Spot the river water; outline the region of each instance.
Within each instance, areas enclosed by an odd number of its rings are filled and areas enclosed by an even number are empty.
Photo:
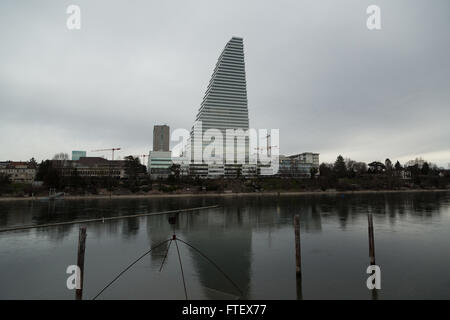
[[[450,192],[419,192],[413,193],[336,194],[332,195],[191,197],[138,199],[38,201],[20,201],[0,202],[0,229],[16,226],[145,213],[213,205],[221,207],[185,213],[150,216],[84,224],[87,228],[83,299],[91,299],[122,270],[151,247],[171,237],[174,232],[181,239],[196,247],[219,266],[244,293],[244,297],[250,299],[370,299],[375,298],[366,287],[366,269],[369,265],[367,213],[373,213],[376,257],[376,263],[381,269],[381,288],[378,292],[378,299],[450,299]],[[0,299],[74,299],[74,291],[67,288],[67,266],[76,264],[79,224],[4,232],[0,232]],[[184,299],[185,295],[176,245],[171,243],[163,269],[159,272],[169,241],[143,258],[106,290],[98,299]],[[210,263],[195,250],[177,241],[184,273],[188,299],[232,299],[241,296],[238,290]],[[293,218],[296,214],[300,215],[302,266],[302,282],[296,281]]]

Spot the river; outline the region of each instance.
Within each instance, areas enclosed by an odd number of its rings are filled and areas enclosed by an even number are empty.
[[[372,293],[366,288],[366,269],[369,264],[367,213],[373,213],[376,260],[381,269],[381,289],[378,293],[378,299],[450,299],[450,192],[413,192],[397,193],[255,196],[196,197],[45,201],[0,201],[0,229],[23,225],[52,223],[85,219],[156,212],[213,205],[218,204],[218,208],[168,215],[157,215],[83,224],[87,227],[83,299],[91,299],[123,269],[152,246],[170,238],[173,234],[197,248],[218,265],[244,293],[244,297],[250,299],[373,299]],[[74,299],[74,291],[67,288],[67,266],[76,264],[79,224],[72,224],[13,231],[0,232],[0,299]],[[169,241],[143,258],[101,294],[100,299],[184,299],[185,295],[176,245],[172,243],[162,270],[159,272]],[[188,299],[231,299],[241,296],[235,287],[210,263],[195,250],[177,241],[184,273]],[[302,283],[296,282],[293,216],[300,214],[300,229],[302,261]]]

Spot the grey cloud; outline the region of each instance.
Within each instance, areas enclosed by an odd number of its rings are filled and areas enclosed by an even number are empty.
[[[257,128],[280,128],[280,153],[287,154],[308,151],[321,152],[321,161],[333,161],[338,153],[365,161],[402,158],[417,155],[434,155],[432,161],[446,166],[450,161],[450,132],[448,124],[450,117],[450,30],[448,21],[449,1],[374,1],[382,10],[382,31],[368,31],[365,26],[367,6],[373,1],[155,1],[94,1],[78,0],[82,13],[82,30],[69,32],[65,26],[67,1],[3,1],[0,5],[0,111],[0,159],[48,158],[58,151],[87,150],[120,145],[127,152],[135,154],[149,151],[151,147],[152,125],[165,122],[173,129],[191,127],[220,51],[232,35],[244,36],[248,89],[250,125]]]

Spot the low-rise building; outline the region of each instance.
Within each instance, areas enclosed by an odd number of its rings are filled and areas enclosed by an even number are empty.
[[[208,178],[213,179],[222,177],[231,179],[241,177],[249,177],[257,175],[257,166],[254,164],[226,164],[219,162],[214,163],[190,163],[189,168],[189,175],[195,177],[204,178]]]
[[[110,177],[120,179],[126,177],[126,160],[109,160],[99,157],[80,157],[80,160],[51,160],[52,167],[58,170],[62,176],[71,176],[76,175],[80,177]]]
[[[376,161],[374,161],[368,164],[368,172],[371,173],[382,173],[386,171],[386,166],[382,162]]]
[[[308,164],[309,164],[316,168],[319,168],[319,153],[307,152],[305,152],[303,153],[289,156],[289,158],[296,160],[298,160],[299,163]]]
[[[319,153],[306,152],[306,153],[297,154],[289,156],[279,156],[279,168],[278,175],[288,177],[311,177],[311,169],[316,168],[314,169],[319,169]]]
[[[148,174],[150,174],[151,178],[154,179],[162,178],[166,178],[170,175],[171,171],[172,162],[171,151],[150,151],[148,158]]]
[[[36,165],[32,162],[10,161],[0,162],[0,174],[4,174],[8,176],[12,182],[17,183],[33,183],[36,175],[37,169]]]

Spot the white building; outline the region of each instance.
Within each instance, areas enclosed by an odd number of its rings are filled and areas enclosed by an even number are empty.
[[[170,169],[172,165],[171,151],[150,151],[148,159],[148,172],[152,179],[163,178],[167,178],[170,174]]]
[[[31,183],[34,181],[37,171],[37,169],[35,165],[29,162],[5,161],[7,162],[0,162],[0,174],[8,175],[12,182],[19,183]]]
[[[279,161],[279,170],[278,175],[282,176],[301,177],[310,177],[312,168],[319,169],[319,153],[306,152],[306,153],[297,154],[289,156],[280,156]]]
[[[234,36],[226,45],[219,57],[199,110],[193,127],[191,131],[191,136],[187,150],[191,157],[191,174],[201,176],[233,176],[237,173],[244,174],[254,171],[247,168],[249,160],[249,124],[243,39]],[[213,149],[211,153],[212,159],[205,159],[204,154]],[[221,139],[209,136],[215,132],[221,134]]]

